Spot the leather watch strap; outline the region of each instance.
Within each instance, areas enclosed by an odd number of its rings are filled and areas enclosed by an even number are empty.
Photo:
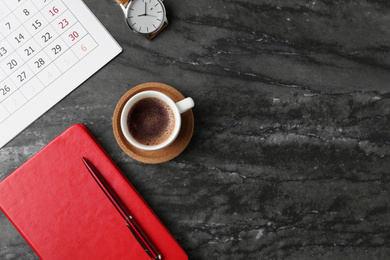
[[[125,6],[126,6],[129,1],[130,0],[115,0],[117,4],[121,4]]]
[[[167,26],[167,23],[164,23],[164,24],[158,31],[153,34],[149,35],[148,36],[149,39],[152,39]]]

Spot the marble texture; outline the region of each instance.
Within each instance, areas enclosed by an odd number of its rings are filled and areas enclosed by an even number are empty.
[[[390,253],[390,126],[390,2],[377,0],[335,1],[226,0],[200,1],[165,0],[170,25],[151,42],[130,32],[124,24],[120,8],[111,0],[94,1],[84,0],[124,49],[120,55],[50,110],[0,150],[0,181],[73,123],[84,123],[91,131],[182,246],[191,259],[386,259]],[[141,83],[154,81],[169,84],[195,100],[195,132],[187,149],[172,161],[156,165],[139,163],[126,155],[117,144],[113,135],[111,122],[116,103],[127,90]],[[4,215],[0,212],[0,259],[37,259],[35,254]]]

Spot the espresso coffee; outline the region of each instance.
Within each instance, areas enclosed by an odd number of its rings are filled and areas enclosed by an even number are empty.
[[[167,140],[173,131],[175,123],[174,115],[172,109],[163,101],[157,98],[151,97],[153,98],[144,98],[135,103],[130,110],[127,119],[127,123],[129,131],[133,138],[138,142],[145,145],[157,145]]]

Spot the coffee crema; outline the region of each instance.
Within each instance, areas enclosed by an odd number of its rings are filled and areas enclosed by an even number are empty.
[[[162,143],[169,138],[173,131],[174,130],[175,122],[174,114],[170,106],[160,99],[152,97],[148,97],[140,100],[133,105],[129,112],[127,119],[127,123],[129,131],[133,138],[138,142],[145,145],[157,145]]]

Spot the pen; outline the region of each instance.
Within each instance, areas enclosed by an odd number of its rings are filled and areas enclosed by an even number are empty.
[[[91,163],[87,161],[83,156],[82,160],[90,173],[102,190],[124,219],[127,225],[131,232],[144,250],[151,258],[157,260],[162,259],[161,255],[153,245],[147,237],[140,227],[135,221],[128,210],[120,200],[110,188],[107,183],[105,183],[103,178],[97,170],[93,167]]]

